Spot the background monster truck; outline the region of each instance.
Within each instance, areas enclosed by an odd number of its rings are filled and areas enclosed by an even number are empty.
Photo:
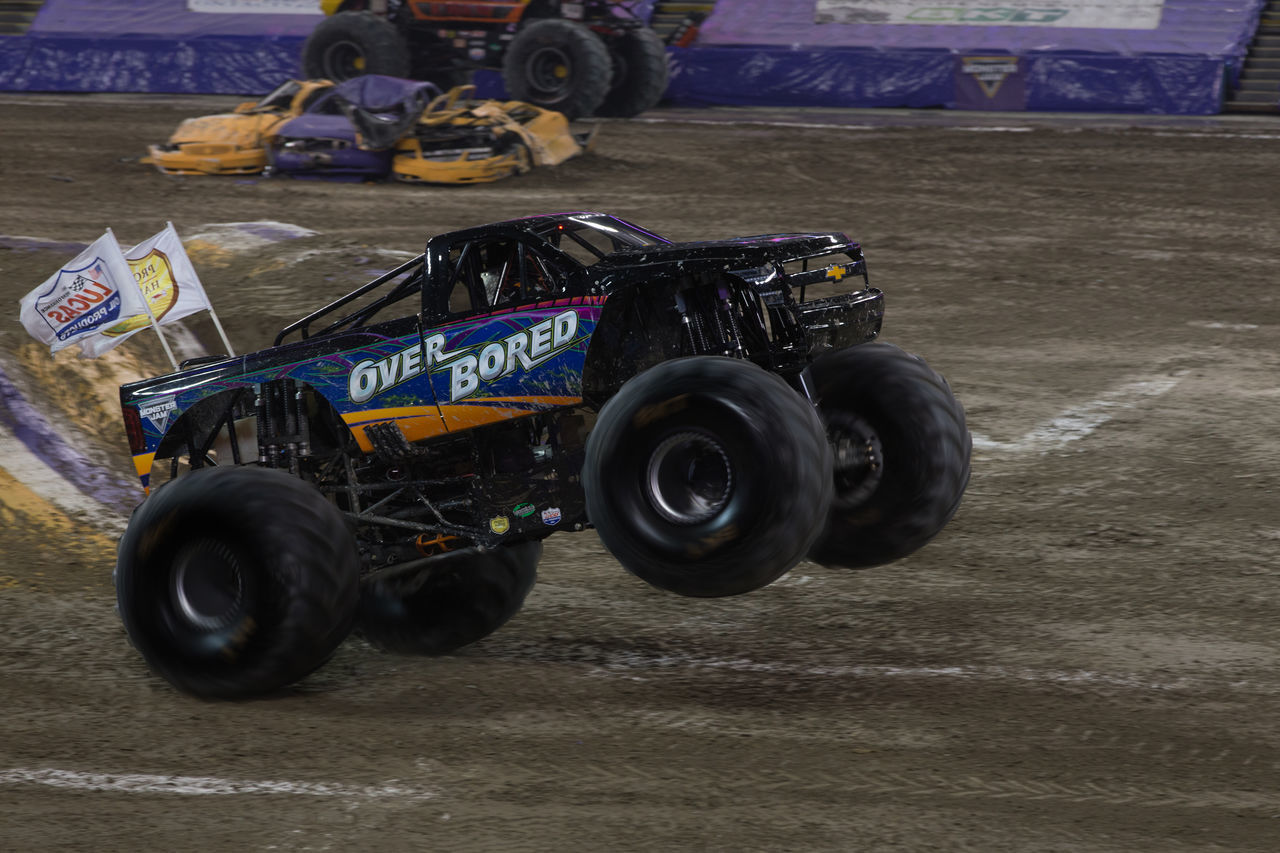
[[[327,16],[314,30],[303,48],[303,67],[307,76],[340,80],[367,73],[431,80],[445,90],[468,82],[474,69],[500,68],[509,97],[561,112],[571,119],[588,115],[634,116],[656,105],[666,90],[669,72],[664,42],[632,10],[638,3],[603,0],[571,3],[548,0],[455,3],[420,0],[325,0],[321,5]]]
[[[578,213],[536,216],[438,235],[414,259],[283,329],[271,349],[237,358],[211,357],[171,375],[121,387],[121,398],[136,468],[153,495],[137,510],[120,544],[117,583],[120,611],[132,640],[155,669],[179,687],[199,695],[236,696],[268,692],[306,675],[332,654],[358,616],[364,635],[388,648],[440,654],[485,636],[514,615],[533,584],[542,540],[555,530],[593,527],[625,568],[656,587],[699,598],[735,595],[772,583],[805,556],[828,565],[867,566],[895,560],[921,547],[952,518],[968,480],[970,445],[963,410],[944,381],[917,358],[878,342],[883,297],[869,285],[861,248],[840,233],[782,234],[679,245],[609,215]]]

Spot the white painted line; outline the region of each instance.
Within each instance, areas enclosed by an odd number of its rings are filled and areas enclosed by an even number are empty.
[[[1189,321],[1187,325],[1194,327],[1215,330],[1242,331],[1249,331],[1256,330],[1260,327],[1256,324],[1242,323],[1229,323],[1217,321]]]
[[[0,425],[0,467],[38,496],[72,518],[86,523],[91,527],[119,535],[125,529],[125,520],[122,516],[114,514],[102,504],[82,493],[27,448],[7,427]]]
[[[1168,393],[1181,381],[1182,373],[1174,376],[1134,381],[1081,405],[1069,408],[1055,417],[1035,427],[1019,439],[1005,442],[991,439],[977,433],[972,433],[974,449],[1019,453],[1045,453],[1086,437],[1121,411],[1134,408],[1144,400]]]
[[[1021,669],[993,666],[962,666],[916,667],[887,665],[799,666],[794,664],[762,662],[745,659],[720,660],[681,655],[650,655],[632,652],[607,652],[594,673],[600,675],[616,675],[618,670],[655,670],[677,668],[838,678],[939,678],[985,682],[1020,681],[1024,682],[1111,687],[1152,691],[1170,691],[1211,686],[1218,690],[1234,689],[1266,694],[1280,693],[1280,689],[1241,681],[1208,683],[1205,679],[1177,678],[1166,681],[1151,681],[1134,674],[1110,674],[1081,670],[1076,671]]]
[[[0,772],[0,785],[40,785],[74,790],[142,794],[215,795],[242,795],[265,794],[331,797],[350,799],[396,799],[425,800],[436,796],[435,791],[393,784],[360,786],[329,782],[309,782],[274,780],[237,780],[208,777],[138,774],[94,773],[70,770],[14,768]]]
[[[1169,132],[1165,131],[1153,133],[1154,136],[1167,137],[1184,137],[1220,139],[1224,138],[1273,140],[1280,139],[1280,134],[1246,133],[1218,132]]]
[[[730,118],[722,120],[683,118],[664,118],[647,117],[628,119],[633,122],[657,124],[681,124],[725,127],[730,126],[754,126],[775,128],[856,131],[881,131],[911,129],[936,129],[954,131],[997,132],[1019,133],[1032,132],[1035,128],[1028,126],[956,126],[888,121],[883,124],[854,124]]]
[[[948,127],[947,130],[970,132],[988,132],[1021,133],[1032,132],[1034,128],[1027,126],[959,126],[957,127]]]
[[[912,121],[908,118],[886,117],[883,123],[863,124],[848,124],[832,122],[808,122],[736,118],[727,117],[719,120],[678,117],[659,117],[648,116],[627,119],[631,122],[657,124],[679,124],[713,126],[756,126],[776,128],[859,131],[912,130],[942,130],[968,132],[1027,133],[1040,129],[1069,133],[1091,130],[1129,135],[1134,134],[1178,138],[1183,137],[1221,139],[1248,139],[1271,140],[1280,139],[1280,134],[1215,131],[1152,130],[1150,125],[1104,122],[1090,125],[1082,124],[1066,124],[1037,121],[1029,125],[949,125],[939,121]]]
[[[764,127],[862,131],[898,129],[904,125],[874,125],[778,121],[743,119],[710,120],[706,119],[641,117],[628,119],[633,122],[656,124],[684,124],[726,127],[727,126],[760,126]]]

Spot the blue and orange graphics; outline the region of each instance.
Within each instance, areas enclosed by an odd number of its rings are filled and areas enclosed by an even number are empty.
[[[191,373],[176,376],[172,393],[162,391],[138,404],[148,452],[134,456],[144,483],[159,440],[180,414],[196,403],[219,392],[287,378],[310,385],[333,405],[365,452],[373,449],[363,430],[376,423],[394,422],[409,442],[581,402],[583,369],[588,345],[603,308],[604,297],[578,297],[541,302],[419,331],[412,317],[383,326],[384,337],[369,329],[358,332],[361,346],[323,355],[307,346],[310,357],[232,376],[219,372],[203,382]]]
[[[588,342],[598,320],[603,299],[577,298],[542,302],[521,309],[474,318],[424,332],[421,336],[396,340],[363,357],[345,354],[352,362],[340,412],[362,446],[366,445],[363,428],[378,422],[395,422],[410,441],[559,407],[578,404],[582,399],[582,375]]]

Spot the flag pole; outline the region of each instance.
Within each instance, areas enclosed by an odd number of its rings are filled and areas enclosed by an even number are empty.
[[[160,328],[156,318],[146,297],[136,279],[132,274],[132,269],[130,266],[130,278],[138,292],[140,298],[147,315],[160,340],[161,344],[175,371],[179,369],[178,363],[170,346]],[[106,229],[123,258],[123,252],[111,228]]]
[[[214,325],[226,349],[226,354],[233,357],[235,354],[221,323],[206,294],[206,298],[207,310]],[[167,226],[181,246],[182,242],[178,236],[171,221],[167,221]],[[185,246],[183,250],[185,255]]]

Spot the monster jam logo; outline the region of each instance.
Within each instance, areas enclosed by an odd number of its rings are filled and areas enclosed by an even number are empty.
[[[974,78],[989,99],[995,98],[1006,77],[1019,73],[1019,65],[1016,57],[1008,56],[965,56],[962,61],[961,72]]]
[[[512,374],[519,368],[528,371],[559,354],[575,339],[579,318],[575,311],[568,310],[497,341],[453,351],[445,351],[446,336],[441,333],[431,335],[419,343],[379,360],[362,360],[353,367],[348,380],[348,396],[354,403],[362,403],[437,366],[450,372],[450,403],[474,394],[482,382],[490,382]]]
[[[154,400],[140,405],[138,411],[141,416],[151,421],[157,430],[163,433],[169,417],[177,408],[176,399],[172,396]]]

